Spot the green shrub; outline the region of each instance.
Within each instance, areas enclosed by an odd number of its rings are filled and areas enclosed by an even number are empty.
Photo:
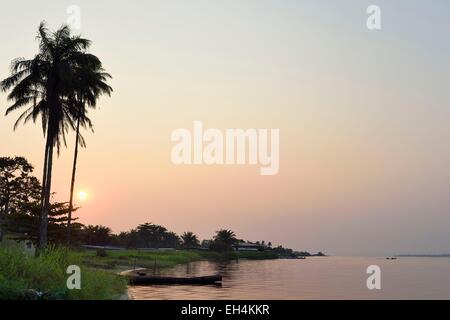
[[[97,249],[96,252],[96,256],[99,257],[107,257],[108,255],[106,250],[104,249]]]

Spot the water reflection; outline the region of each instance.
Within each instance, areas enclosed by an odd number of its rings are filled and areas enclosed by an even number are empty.
[[[436,259],[402,258],[394,261],[374,258],[336,257],[313,257],[305,260],[274,260],[252,261],[248,260],[221,262],[200,261],[166,270],[159,270],[157,274],[177,276],[201,276],[219,274],[223,277],[222,285],[158,285],[129,287],[130,298],[147,300],[158,299],[184,299],[188,300],[205,299],[450,299],[450,278],[447,273],[450,268],[450,259]],[[382,290],[369,291],[366,285],[367,276],[366,271],[368,265],[378,264],[382,270]]]

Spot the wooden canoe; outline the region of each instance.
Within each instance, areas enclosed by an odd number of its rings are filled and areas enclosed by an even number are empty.
[[[218,275],[207,276],[191,277],[182,277],[162,276],[150,275],[142,271],[132,271],[130,272],[126,272],[121,274],[127,277],[131,285],[159,284],[213,284],[218,283],[222,281],[222,276]]]

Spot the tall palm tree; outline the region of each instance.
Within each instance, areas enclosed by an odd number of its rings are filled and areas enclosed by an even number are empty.
[[[21,114],[14,126],[14,130],[20,122],[26,123],[31,120],[35,121],[40,115],[42,122],[43,131],[46,138],[42,185],[41,209],[38,245],[40,249],[47,245],[47,235],[48,215],[50,203],[54,146],[56,146],[59,154],[61,142],[65,143],[65,135],[69,128],[75,129],[72,119],[71,105],[67,105],[65,98],[72,95],[74,79],[74,71],[84,58],[83,54],[90,45],[90,41],[79,36],[72,36],[69,26],[63,26],[55,32],[50,32],[43,21],[39,27],[38,32],[39,52],[30,60],[20,58],[13,61],[11,67],[11,75],[0,83],[0,88],[4,91],[11,90],[7,98],[15,103],[6,110],[6,115],[22,107],[26,107],[25,111]]]
[[[71,245],[71,226],[73,206],[73,198],[77,165],[78,153],[78,146],[85,147],[85,142],[80,132],[80,126],[85,127],[92,128],[92,123],[87,115],[86,105],[92,108],[96,107],[97,101],[102,94],[107,94],[109,97],[113,89],[106,84],[107,79],[112,78],[109,74],[105,72],[99,59],[95,56],[91,54],[85,53],[82,60],[76,70],[76,74],[74,84],[74,94],[68,98],[68,102],[72,107],[74,122],[76,122],[76,133],[74,155],[71,180],[67,233],[67,244]]]

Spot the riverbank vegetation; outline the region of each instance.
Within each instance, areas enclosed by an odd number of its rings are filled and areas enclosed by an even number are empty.
[[[126,291],[126,280],[112,272],[97,269],[90,267],[83,263],[81,253],[72,251],[64,248],[48,248],[42,251],[38,257],[30,256],[20,249],[14,246],[0,246],[0,300],[66,299],[87,300],[93,299],[97,300],[110,299],[116,299]],[[81,290],[69,290],[66,283],[68,278],[67,269],[69,265],[76,265],[80,267],[81,271]]]
[[[145,268],[160,272],[164,269],[180,264],[203,260],[214,261],[222,261],[242,259],[275,259],[279,256],[272,252],[242,252],[232,251],[222,252],[195,250],[114,250],[101,249],[97,250],[71,249],[63,247],[49,247],[36,256],[28,254],[18,246],[1,244],[0,249],[0,300],[71,299],[95,300],[108,299],[117,299],[125,293],[127,284],[126,279],[118,275],[119,271],[135,268]],[[81,281],[81,290],[69,290],[67,286],[67,268],[74,265],[80,267]]]
[[[268,251],[251,251],[247,252],[231,251],[222,252],[202,250],[111,250],[100,249],[96,251],[84,251],[80,253],[84,264],[91,267],[109,270],[123,270],[133,268],[159,269],[171,267],[180,264],[184,264],[195,261],[207,260],[210,261],[221,261],[245,259],[253,260],[272,259],[278,259],[278,254]]]

